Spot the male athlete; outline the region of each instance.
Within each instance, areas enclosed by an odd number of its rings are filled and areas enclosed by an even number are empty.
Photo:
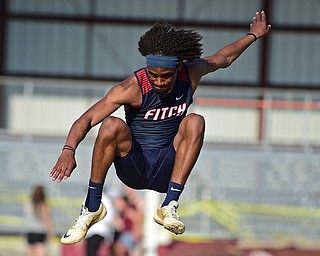
[[[102,192],[108,168],[114,163],[117,175],[122,182],[133,189],[150,189],[166,194],[164,201],[155,214],[154,220],[168,230],[176,234],[183,234],[186,228],[177,215],[178,201],[191,171],[196,162],[203,144],[205,126],[205,122],[202,116],[192,113],[187,115],[187,109],[192,104],[193,96],[201,78],[206,74],[231,65],[253,42],[267,34],[271,26],[266,24],[266,17],[264,12],[257,12],[253,18],[248,34],[210,56],[201,58],[202,50],[201,35],[193,30],[176,29],[165,22],[158,22],[139,39],[139,52],[146,57],[146,67],[136,71],[125,80],[117,84],[99,101],[90,108],[78,119],[73,123],[60,156],[50,175],[53,181],[59,182],[69,177],[76,166],[75,157],[75,150],[92,127],[102,122],[94,146],[92,160],[91,173],[86,200],[80,215],[74,224],[61,238],[62,244],[71,244],[83,240],[90,226],[101,220],[106,214],[106,208],[101,202]],[[110,115],[121,106],[125,106],[126,122]]]

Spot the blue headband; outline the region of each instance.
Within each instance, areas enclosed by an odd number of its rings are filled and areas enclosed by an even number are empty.
[[[151,55],[147,55],[146,58],[146,65],[149,66],[157,68],[176,68],[180,62],[178,57],[176,56],[165,56]]]

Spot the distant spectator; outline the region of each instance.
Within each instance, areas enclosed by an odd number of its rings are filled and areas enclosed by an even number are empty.
[[[43,256],[47,255],[47,249],[46,244],[53,235],[51,209],[48,203],[47,203],[45,191],[43,186],[38,185],[34,187],[32,193],[30,202],[27,203],[24,208],[25,218],[26,231],[27,247],[27,256]]]
[[[107,215],[99,222],[93,225],[89,230],[86,237],[87,246],[86,247],[86,255],[89,256],[98,256],[98,252],[101,246],[104,242],[109,246],[110,246],[113,240],[114,230],[115,229],[114,224],[114,207],[110,198],[108,194],[104,192],[103,191],[102,197],[102,201],[106,206],[108,210]],[[109,255],[106,251],[103,255]]]
[[[133,218],[134,222],[133,229],[132,228],[133,235],[136,241],[136,245],[134,251],[135,252],[140,256],[141,254],[139,252],[143,235],[143,230],[144,210],[144,203],[143,199],[139,196],[137,190],[135,190],[129,187],[125,187],[125,192],[128,198],[129,204],[133,207],[134,211],[134,215]]]
[[[117,256],[132,256],[137,249],[142,238],[142,227],[143,215],[138,206],[137,206],[128,199],[134,195],[128,195],[126,194],[115,199],[115,205],[117,210],[117,214],[115,217],[115,222],[117,230],[116,233],[114,245],[114,254]]]

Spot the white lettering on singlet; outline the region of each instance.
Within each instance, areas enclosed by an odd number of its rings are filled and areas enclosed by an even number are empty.
[[[177,106],[168,107],[152,109],[146,112],[144,116],[144,119],[148,119],[150,118],[153,120],[161,120],[174,116],[179,116],[183,115],[187,108],[186,102]]]

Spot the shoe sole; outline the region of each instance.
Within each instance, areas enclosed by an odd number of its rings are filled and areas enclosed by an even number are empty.
[[[168,226],[164,226],[164,228],[173,233],[177,235],[182,234],[185,232],[185,228],[181,226],[173,225],[166,225]]]
[[[185,232],[185,227],[183,226],[178,226],[173,224],[169,225],[167,225],[165,226],[162,221],[155,216],[154,219],[155,222],[161,226],[162,226],[169,231],[177,235],[182,234]]]

